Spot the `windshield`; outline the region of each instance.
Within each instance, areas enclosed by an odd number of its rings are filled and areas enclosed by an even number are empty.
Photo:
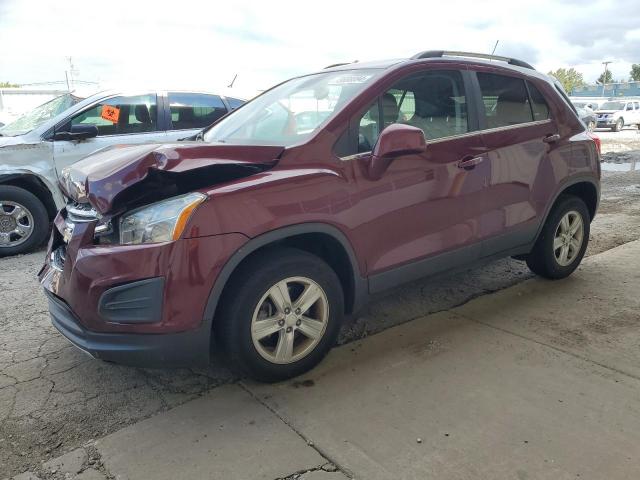
[[[623,110],[626,103],[622,102],[618,102],[612,101],[614,102],[605,102],[600,108],[600,110]]]
[[[360,92],[364,87],[379,71],[372,69],[326,72],[292,79],[266,92],[221,120],[205,133],[203,138],[207,142],[220,142],[234,144],[291,146],[307,139],[324,123]]]
[[[55,98],[35,108],[17,119],[13,122],[0,129],[0,135],[5,136],[14,136],[24,134],[29,132],[67,109],[82,100],[81,98],[69,93]]]

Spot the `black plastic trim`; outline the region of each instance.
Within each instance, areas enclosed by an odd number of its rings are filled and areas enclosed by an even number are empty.
[[[132,282],[114,287],[107,290],[101,295],[98,305],[99,314],[106,322],[122,324],[134,324],[159,323],[162,319],[162,309],[164,298],[164,277],[158,277]]]
[[[201,365],[207,365],[209,360],[210,339],[209,332],[202,327],[185,332],[161,334],[105,333],[91,331],[82,326],[69,306],[61,299],[45,289],[49,304],[49,310],[54,327],[74,345],[95,358],[133,366],[146,367],[171,367]]]

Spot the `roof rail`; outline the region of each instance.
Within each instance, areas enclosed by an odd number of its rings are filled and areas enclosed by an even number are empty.
[[[421,52],[411,57],[413,59],[436,58],[446,56],[458,56],[494,60],[503,61],[511,65],[517,66],[534,70],[536,69],[526,62],[513,58],[488,54],[480,53],[456,51],[436,50],[430,50]]]
[[[344,62],[342,63],[337,63],[329,65],[325,67],[324,68],[324,69],[328,69],[331,68],[346,65],[348,65],[354,62]]]

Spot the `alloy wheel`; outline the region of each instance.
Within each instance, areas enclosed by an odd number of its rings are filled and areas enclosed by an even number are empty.
[[[329,318],[329,303],[327,295],[319,284],[307,277],[289,277],[273,285],[262,297],[255,308],[251,323],[251,335],[254,347],[263,358],[272,363],[279,364],[288,364],[298,361],[312,352],[324,336]]]
[[[33,232],[34,222],[33,216],[29,210],[21,204],[11,201],[0,201],[0,248],[14,247],[26,242]]]
[[[557,263],[561,266],[568,266],[578,257],[584,240],[584,224],[582,216],[576,211],[573,210],[568,212],[563,216],[558,225],[555,232],[553,245],[554,255]]]

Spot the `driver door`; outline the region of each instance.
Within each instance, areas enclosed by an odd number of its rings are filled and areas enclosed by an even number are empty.
[[[378,99],[355,123],[358,129],[358,158],[367,161],[380,133],[390,123],[403,123],[420,128],[425,134],[427,148],[424,153],[400,156],[394,160],[378,181],[367,178],[362,169],[354,169],[361,191],[365,192],[360,217],[367,219],[356,230],[359,249],[369,252],[367,260],[371,290],[376,291],[439,271],[468,263],[479,257],[479,232],[484,206],[483,192],[489,175],[482,135],[477,130],[474,116],[469,112],[472,102],[462,72],[455,70],[429,70],[400,79]]]
[[[94,138],[83,140],[54,140],[54,160],[58,176],[63,168],[76,162],[96,151],[113,145],[124,144],[161,143],[165,141],[166,132],[158,129],[158,112],[156,95],[155,93],[132,96],[117,96],[106,99],[89,107],[56,127],[56,132],[70,131],[71,127],[77,125],[96,125],[99,134]]]

